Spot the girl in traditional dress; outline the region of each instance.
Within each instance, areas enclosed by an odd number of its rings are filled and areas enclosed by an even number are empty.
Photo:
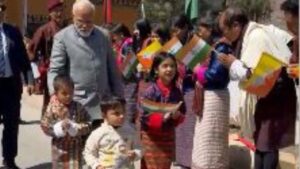
[[[185,118],[184,122],[179,125],[176,129],[176,157],[175,164],[183,168],[189,168],[191,165],[191,155],[193,146],[192,141],[194,134],[194,129],[196,116],[194,111],[192,108],[194,95],[195,93],[194,87],[195,81],[193,77],[193,72],[180,62],[178,62],[179,74],[179,78],[178,83],[184,95],[184,100],[186,104],[186,111]],[[192,25],[190,21],[186,15],[180,15],[172,18],[171,30],[172,37],[177,37],[184,46],[191,39],[192,35]]]
[[[141,169],[170,169],[175,156],[175,127],[182,122],[184,118],[183,114],[185,113],[185,106],[183,103],[178,110],[172,113],[152,112],[143,111],[141,115],[141,138],[144,151],[144,156],[141,162]],[[176,83],[178,75],[176,61],[174,56],[165,52],[161,52],[154,58],[152,66],[150,73],[150,78],[153,82],[146,90],[143,95],[142,99],[147,99],[155,102],[172,103],[178,103],[183,101],[183,96],[179,88],[176,87]]]
[[[54,84],[55,94],[51,97],[50,102],[47,108],[45,113],[42,118],[41,122],[41,126],[45,134],[52,137],[52,169],[82,169],[82,151],[84,144],[82,137],[88,134],[90,127],[88,121],[87,113],[82,106],[78,103],[72,100],[73,96],[74,84],[71,78],[67,76],[62,75],[58,75],[54,80]]]

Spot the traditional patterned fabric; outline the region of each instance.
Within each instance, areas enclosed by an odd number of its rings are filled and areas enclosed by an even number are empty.
[[[130,82],[124,85],[124,96],[126,100],[126,119],[129,124],[133,124],[137,116],[137,102],[138,84],[135,82]]]
[[[205,99],[204,102],[203,114],[202,119],[197,118],[195,128],[194,145],[192,155],[192,169],[228,169],[229,165],[228,152],[228,134],[229,126],[228,128],[229,118],[229,94],[227,90],[220,90],[210,91],[206,90],[204,94]]]
[[[86,145],[84,151],[84,158],[90,168],[95,169],[100,165],[106,169],[133,169],[134,167],[133,161],[129,161],[129,160],[124,153],[127,151],[131,150],[135,152],[136,156],[135,160],[139,160],[142,156],[141,152],[141,148],[138,136],[135,130],[125,123],[122,127],[118,128],[117,129],[107,123],[105,120],[104,123],[98,129],[94,130],[86,141]]]
[[[256,109],[254,117],[256,129],[254,133],[254,138],[257,149],[261,151],[274,151],[287,146],[293,145],[295,141],[295,121],[297,112],[296,109],[297,105],[297,101],[296,92],[293,80],[289,78],[287,74],[285,69],[283,69],[281,74],[275,85],[269,94],[264,98],[259,99],[256,105]]]
[[[187,167],[191,167],[191,157],[193,146],[194,128],[195,130],[196,115],[192,108],[193,106],[193,97],[195,93],[194,90],[189,90],[191,91],[186,92],[184,96],[184,98],[186,105],[187,109],[185,117],[185,119],[176,129],[176,163],[181,166]]]
[[[141,138],[142,144],[144,148],[144,156],[142,160],[141,169],[168,169],[171,167],[171,163],[174,159],[175,155],[175,127],[182,122],[181,117],[174,121],[173,119],[163,120],[163,114],[159,112],[151,113],[152,114],[147,116],[148,112],[142,112],[141,119]],[[163,91],[161,91],[157,83],[153,83],[148,87],[143,96],[143,98],[151,100],[156,102],[177,103],[184,100],[180,90],[175,87],[171,90],[168,96],[164,96]],[[179,110],[181,113],[185,113],[185,106],[183,103]]]
[[[82,136],[89,134],[89,129],[87,113],[79,103],[75,102],[71,102],[70,106],[66,106],[58,101],[57,97],[54,95],[51,99],[46,111],[42,118],[41,123],[41,127],[45,134],[52,137],[52,169],[82,169],[82,153],[83,143]],[[58,122],[66,118],[67,117],[71,120],[77,123],[79,127],[77,135],[73,137],[67,133],[64,137],[57,138],[54,132],[54,125]]]

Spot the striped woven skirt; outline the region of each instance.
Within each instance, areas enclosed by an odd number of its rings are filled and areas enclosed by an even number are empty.
[[[192,169],[228,169],[229,163],[228,154],[228,150],[229,114],[229,92],[226,90],[221,90],[207,91],[207,89],[204,93],[204,101],[203,114],[202,119],[198,119],[196,120],[194,140],[194,145],[192,155]]]
[[[141,140],[143,148],[144,153],[143,157],[141,161],[141,169],[170,169],[171,167],[172,161],[174,160],[175,152],[175,131],[161,132],[153,132],[153,133],[142,131],[141,134]]]
[[[68,137],[63,137],[65,138],[53,139],[52,140],[52,169],[82,169],[83,161],[82,154],[83,142],[81,138],[79,137],[74,138]]]
[[[184,100],[186,105],[186,110],[185,119],[176,129],[176,161],[177,165],[185,167],[191,167],[191,157],[193,146],[194,128],[195,130],[196,115],[194,111],[192,110],[194,94],[194,90],[189,90],[191,91],[186,92],[184,96]]]

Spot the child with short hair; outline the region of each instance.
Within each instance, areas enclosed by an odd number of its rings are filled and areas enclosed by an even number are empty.
[[[131,126],[124,122],[125,110],[125,101],[115,97],[106,100],[104,99],[101,100],[101,108],[104,120],[104,122],[98,129],[94,130],[88,138],[86,142],[85,148],[83,154],[87,165],[93,169],[127,169],[134,168],[134,161],[141,159],[141,151],[138,136],[136,132]]]
[[[61,75],[55,76],[54,83],[53,82],[55,92],[53,96],[51,96],[50,102],[45,113],[42,117],[41,122],[41,127],[45,134],[52,137],[52,169],[82,169],[82,152],[84,141],[82,138],[82,136],[89,134],[90,128],[88,121],[88,115],[87,113],[80,103],[73,101],[74,84],[72,80],[69,76]]]

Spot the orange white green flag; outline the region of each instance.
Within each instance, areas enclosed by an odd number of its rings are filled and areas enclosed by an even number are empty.
[[[252,94],[254,94],[260,97],[265,97],[270,92],[279,76],[281,71],[282,66],[286,65],[285,64],[284,62],[278,59],[270,54],[263,52],[257,65],[254,69],[251,76],[249,80],[241,82],[240,85],[241,88]]]
[[[194,35],[190,41],[177,53],[176,58],[186,65],[189,68],[193,70],[193,69],[197,64],[202,62],[208,57],[211,50],[212,49],[210,45],[208,44],[202,39],[196,35]]]
[[[174,37],[166,43],[162,48],[162,51],[169,53],[173,55],[176,55],[178,52],[183,46],[179,39],[176,37]]]
[[[125,78],[129,78],[136,68],[138,64],[138,61],[135,55],[133,54],[129,54],[125,59],[125,60],[121,66],[121,68],[120,68],[122,73]]]
[[[158,40],[154,40],[156,41],[153,41],[150,45],[143,49],[142,50],[142,51],[137,54],[137,56],[139,63],[141,63],[144,69],[150,69],[152,65],[154,55],[159,51],[161,50],[162,46]]]
[[[151,113],[155,112],[166,113],[171,112],[173,113],[177,111],[182,104],[183,103],[182,101],[178,103],[174,104],[170,103],[156,102],[146,99],[142,99],[140,102],[141,108],[145,111],[146,111],[151,114]]]

